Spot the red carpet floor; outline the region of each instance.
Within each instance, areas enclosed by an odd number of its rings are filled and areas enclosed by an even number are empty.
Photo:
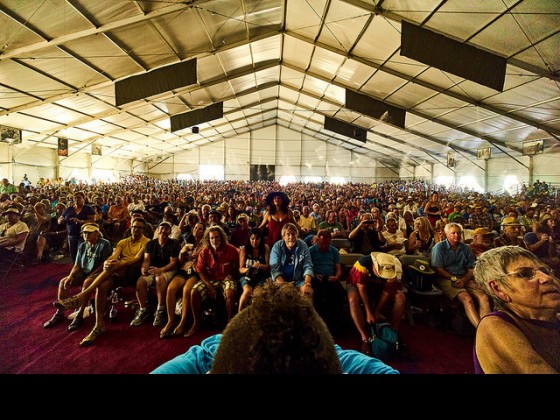
[[[57,285],[60,278],[68,273],[71,266],[67,264],[50,264],[42,266],[29,267],[23,272],[8,277],[0,286],[0,374],[147,374],[162,363],[187,350],[191,345],[200,343],[203,338],[219,331],[215,330],[203,330],[190,339],[180,338],[165,340],[159,338],[159,329],[147,322],[139,327],[130,327],[129,323],[133,316],[132,310],[121,306],[116,323],[107,323],[107,332],[88,348],[81,348],[77,345],[92,328],[94,320],[88,317],[83,326],[75,332],[68,332],[66,328],[69,322],[63,322],[48,330],[43,328],[43,324],[55,312],[52,303],[56,296]],[[417,316],[414,328],[404,321],[402,325],[401,336],[406,345],[401,355],[389,364],[404,374],[458,374],[473,373],[472,360],[472,338],[451,335],[422,322],[422,316]],[[335,340],[341,347],[359,349],[361,339],[350,322],[343,335]]]

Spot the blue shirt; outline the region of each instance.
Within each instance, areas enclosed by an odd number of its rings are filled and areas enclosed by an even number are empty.
[[[274,244],[271,250],[270,257],[271,276],[274,281],[279,276],[284,276],[285,274],[284,270],[287,263],[289,264],[288,259],[293,260],[293,274],[292,279],[298,286],[303,283],[305,275],[313,276],[313,265],[308,247],[303,240],[299,239],[296,240],[296,244],[291,252],[286,248],[284,239],[281,239]]]
[[[431,266],[444,269],[453,275],[461,277],[467,272],[469,268],[474,268],[475,262],[475,258],[474,254],[469,246],[461,242],[458,245],[457,249],[453,250],[450,245],[447,239],[438,243],[432,248],[431,259]]]
[[[313,270],[315,274],[321,274],[329,276],[336,274],[336,270],[335,265],[340,263],[340,254],[338,249],[331,244],[326,252],[321,252],[317,244],[315,244],[308,249],[310,253],[313,265]]]
[[[199,345],[191,346],[185,353],[180,355],[161,365],[151,372],[153,374],[204,374],[210,371],[216,350],[219,344],[221,334],[217,334],[207,338]],[[398,374],[399,372],[378,359],[367,356],[355,350],[344,350],[337,345],[334,346],[341,363],[343,373],[352,374]]]
[[[79,245],[76,258],[76,262],[84,274],[88,275],[98,267],[112,255],[113,249],[111,243],[107,240],[101,237],[92,248],[88,241],[84,241]]]

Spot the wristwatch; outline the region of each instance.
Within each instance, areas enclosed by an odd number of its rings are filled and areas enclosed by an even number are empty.
[[[458,281],[458,277],[457,276],[453,276],[449,279],[453,282],[454,282]]]

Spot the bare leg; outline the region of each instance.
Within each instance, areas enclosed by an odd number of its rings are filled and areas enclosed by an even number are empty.
[[[102,328],[104,325],[104,319],[105,311],[107,300],[108,292],[113,286],[113,282],[111,278],[108,278],[107,281],[103,282],[97,289],[95,300],[95,316],[96,320],[94,328]]]
[[[44,236],[40,235],[37,238],[36,242],[37,252],[37,259],[41,259],[43,256],[43,252],[45,248],[46,244],[46,239]]]
[[[238,312],[239,312],[244,308],[246,304],[252,297],[253,288],[250,285],[246,284],[243,288],[243,292],[240,298]]]
[[[480,321],[480,317],[478,312],[476,309],[474,302],[468,292],[464,291],[465,292],[461,292],[456,296],[463,305],[467,316],[472,325],[476,328]]]
[[[146,307],[147,299],[148,288],[146,280],[144,277],[140,277],[137,282],[136,287],[136,294],[139,305],[141,309]]]
[[[229,289],[225,291],[226,297],[226,308],[228,319],[228,323],[232,318],[235,305],[235,300],[236,294],[234,290],[230,289]]]
[[[166,301],[167,293],[167,289],[168,285],[164,275],[156,275],[156,293],[157,297],[158,307],[163,306],[163,305]]]
[[[201,305],[202,303],[200,294],[197,289],[193,288],[191,292],[191,301],[193,320],[193,324],[191,328],[185,335],[185,337],[189,337],[196,333],[200,327],[201,317]]]
[[[161,329],[160,335],[165,335],[171,332],[174,323],[175,317],[176,296],[183,288],[186,282],[184,278],[177,276],[172,279],[167,289],[166,301],[167,313],[168,320],[166,324],[162,330]]]
[[[405,309],[405,302],[406,298],[403,292],[399,291],[394,295],[394,299],[392,311],[392,325],[395,331],[398,331]]]
[[[194,285],[198,280],[197,276],[193,276],[188,279],[183,288],[183,295],[181,319],[179,323],[172,334],[176,335],[180,335],[184,334],[188,317],[191,312],[191,295],[192,289]]]
[[[361,336],[362,341],[367,341],[369,337],[369,333],[367,332],[367,328],[365,319],[364,314],[360,306],[360,300],[359,293],[355,290],[350,290],[348,293],[348,299],[351,316]]]

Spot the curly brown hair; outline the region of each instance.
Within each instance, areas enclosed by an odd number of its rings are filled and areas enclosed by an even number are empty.
[[[224,331],[213,362],[211,373],[262,374],[342,373],[341,365],[331,336],[326,325],[315,310],[312,301],[306,297],[291,283],[276,284],[270,281],[254,292],[252,304],[232,319]]]

